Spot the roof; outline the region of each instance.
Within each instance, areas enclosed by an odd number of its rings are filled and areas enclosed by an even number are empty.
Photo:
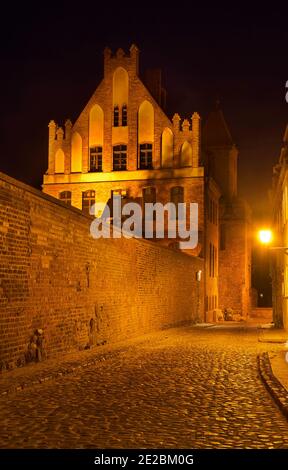
[[[215,110],[210,112],[207,119],[203,129],[203,142],[206,147],[217,147],[230,146],[234,144],[233,140],[225,120],[222,110],[218,106]]]

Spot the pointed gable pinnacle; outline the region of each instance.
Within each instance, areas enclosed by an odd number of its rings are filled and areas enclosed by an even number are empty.
[[[110,59],[112,54],[112,52],[110,48],[106,46],[104,50],[104,58],[106,59]]]
[[[190,123],[188,119],[184,119],[182,123],[182,131],[185,132],[189,132],[190,127]]]
[[[116,53],[116,55],[117,59],[121,59],[121,58],[125,57],[125,53],[123,49],[121,48],[119,48]]]
[[[58,127],[57,131],[56,132],[57,140],[61,142],[62,142],[64,134],[64,132],[62,128],[63,127]]]
[[[172,119],[173,123],[173,126],[175,131],[179,131],[180,127],[180,123],[181,119],[180,115],[177,113],[175,113]]]

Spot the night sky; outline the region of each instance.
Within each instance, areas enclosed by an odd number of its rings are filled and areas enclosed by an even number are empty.
[[[270,185],[272,166],[278,160],[285,127],[288,122],[288,104],[285,100],[285,85],[288,78],[287,47],[288,43],[287,20],[288,7],[269,3],[247,8],[232,1],[227,8],[214,1],[214,6],[200,6],[193,2],[173,2],[174,8],[166,4],[135,3],[128,7],[126,2],[118,2],[118,10],[112,3],[106,2],[107,7],[102,7],[100,2],[82,2],[76,4],[56,2],[13,4],[1,8],[1,87],[0,170],[40,188],[42,175],[47,169],[48,122],[52,118],[62,125],[68,116],[74,122],[102,78],[103,68],[103,50],[106,45],[115,50],[120,47],[127,51],[133,42],[140,48],[140,66],[142,71],[149,67],[162,67],[168,94],[168,114],[171,118],[175,111],[184,117],[189,117],[196,110],[204,119],[218,98],[233,137],[239,149],[240,195],[246,197],[252,206],[256,217],[264,216],[267,205],[267,191]]]

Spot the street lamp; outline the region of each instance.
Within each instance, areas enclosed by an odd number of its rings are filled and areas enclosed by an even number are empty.
[[[269,245],[272,241],[273,239],[273,235],[271,230],[269,229],[260,229],[258,233],[258,237],[261,243],[265,245]]]
[[[273,250],[283,251],[285,253],[284,254],[288,255],[288,247],[282,246],[268,246],[272,243],[273,239],[273,234],[272,230],[266,228],[258,231],[258,238],[260,242],[268,247],[268,249]]]
[[[270,275],[272,279],[272,288],[274,292],[273,309],[274,326],[279,327],[283,327],[283,316],[282,307],[279,307],[283,303],[279,299],[287,298],[288,288],[288,282],[287,269],[288,267],[287,258],[285,262],[285,256],[281,261],[273,256],[273,260],[270,258]],[[276,253],[283,253],[283,255],[288,255],[288,246],[269,246],[273,240],[273,232],[269,229],[265,228],[258,231],[258,238],[260,242],[264,245],[266,245],[267,249]],[[284,281],[284,298],[283,295],[283,279]]]

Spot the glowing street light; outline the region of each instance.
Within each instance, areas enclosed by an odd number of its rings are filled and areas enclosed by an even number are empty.
[[[269,229],[260,229],[258,233],[258,237],[261,243],[265,245],[269,245],[272,241],[273,239],[273,235],[271,230]]]
[[[269,247],[268,248],[269,250],[278,251],[282,251],[285,253],[284,254],[288,255],[288,246],[268,246],[269,245],[272,243],[273,239],[273,234],[272,230],[268,229],[262,229],[258,231],[258,238],[261,244],[265,245]]]

